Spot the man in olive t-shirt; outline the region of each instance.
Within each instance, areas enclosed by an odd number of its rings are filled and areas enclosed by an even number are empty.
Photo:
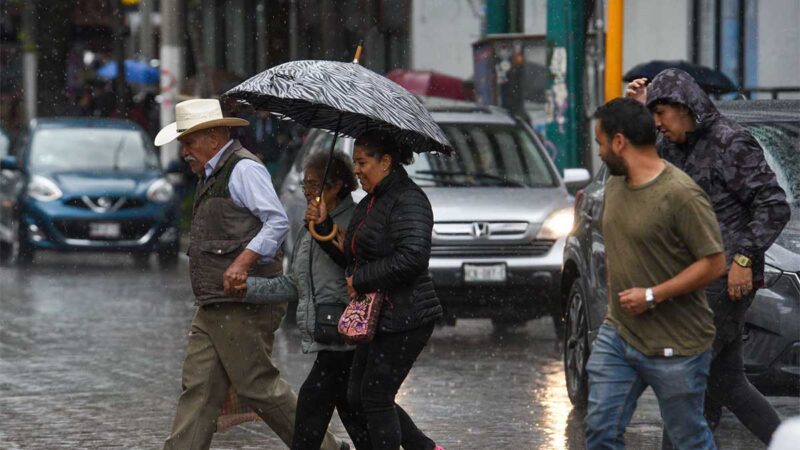
[[[711,356],[710,349],[714,336],[713,317],[702,288],[725,271],[724,249],[717,220],[706,194],[685,174],[659,157],[655,147],[656,135],[651,114],[644,106],[632,99],[616,99],[597,109],[595,128],[600,155],[612,175],[606,185],[603,217],[601,227],[605,241],[609,290],[609,313],[594,343],[587,367],[589,379],[589,402],[586,420],[587,449],[622,448],[625,429],[631,418],[638,398],[648,385],[652,387],[658,399],[667,434],[678,449],[714,449],[714,441],[703,414],[703,402]]]

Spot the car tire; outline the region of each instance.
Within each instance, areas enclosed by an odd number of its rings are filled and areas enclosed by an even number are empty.
[[[6,264],[10,260],[13,255],[13,243],[5,242],[0,242],[0,264]]]
[[[586,366],[590,351],[588,339],[588,322],[586,312],[586,304],[587,298],[580,281],[576,279],[573,283],[569,293],[564,334],[563,356],[567,391],[571,402],[575,408],[585,408],[588,400],[588,379],[586,371]]]
[[[18,265],[24,266],[28,266],[32,264],[35,256],[35,251],[26,237],[21,235],[21,232],[18,239],[16,260]]]

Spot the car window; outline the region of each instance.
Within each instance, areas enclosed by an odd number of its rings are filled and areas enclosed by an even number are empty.
[[[773,122],[771,123],[759,123],[747,124],[748,129],[759,142],[765,151],[765,157],[768,163],[775,173],[779,183],[786,192],[788,202],[794,207],[800,206],[800,122]]]
[[[415,155],[415,162],[408,167],[408,172],[420,186],[491,187],[548,187],[557,186],[557,181],[549,167],[545,155],[525,129],[517,126],[504,125],[460,124],[440,124],[455,150],[452,157],[436,153],[426,153]]]
[[[37,130],[33,136],[28,157],[28,164],[31,171],[69,171],[73,170],[86,171],[131,170],[155,170],[159,168],[158,158],[142,132],[134,130],[91,128],[57,128]]]

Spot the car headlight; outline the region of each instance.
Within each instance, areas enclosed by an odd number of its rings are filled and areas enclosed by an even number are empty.
[[[56,200],[62,197],[63,193],[55,182],[46,177],[38,175],[33,175],[27,187],[27,194],[31,197],[37,200],[47,202]]]
[[[162,178],[153,182],[148,189],[146,195],[149,200],[158,203],[165,203],[170,201],[173,197],[174,193],[174,188],[166,179]]]
[[[537,235],[537,239],[543,239],[556,240],[567,236],[572,230],[574,223],[574,210],[572,207],[568,207],[552,212],[543,223],[541,228]]]

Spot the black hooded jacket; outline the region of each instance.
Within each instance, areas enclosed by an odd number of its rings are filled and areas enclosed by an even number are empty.
[[[687,72],[676,69],[667,69],[657,75],[648,87],[647,106],[652,110],[658,102],[686,105],[695,117],[696,129],[687,134],[687,142],[680,144],[672,142],[660,135],[657,146],[662,157],[688,174],[710,197],[719,223],[726,250],[727,262],[730,267],[733,255],[740,253],[753,259],[753,280],[756,287],[763,285],[764,254],[780,233],[790,217],[790,210],[784,190],[780,187],[774,173],[766,162],[762,148],[753,136],[740,125],[720,114],[709,97]]]

